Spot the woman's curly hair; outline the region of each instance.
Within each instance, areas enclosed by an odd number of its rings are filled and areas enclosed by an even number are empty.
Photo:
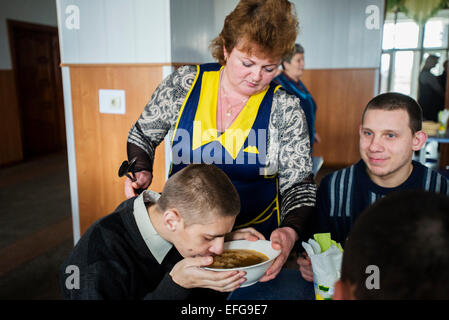
[[[240,50],[250,52],[255,49],[264,55],[273,59],[282,59],[289,55],[293,51],[298,31],[298,22],[296,14],[295,6],[287,0],[241,0],[235,9],[226,17],[222,31],[211,43],[210,47],[212,52],[212,56],[222,65],[226,64],[223,48],[230,53],[238,43]],[[258,48],[253,48],[255,44]]]

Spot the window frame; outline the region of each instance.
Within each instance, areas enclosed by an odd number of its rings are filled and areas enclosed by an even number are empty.
[[[380,73],[379,82],[379,91],[383,92],[391,92],[394,87],[394,70],[396,63],[396,52],[405,51],[410,51],[414,54],[419,53],[419,57],[418,66],[415,61],[412,66],[412,73],[410,87],[410,95],[417,100],[417,92],[418,88],[417,83],[419,74],[424,58],[425,54],[444,51],[445,53],[443,61],[449,58],[449,23],[446,25],[448,38],[445,47],[432,47],[428,48],[424,47],[424,41],[426,21],[425,23],[417,23],[419,30],[417,47],[405,48],[394,48],[384,49],[383,46],[384,33],[382,36],[382,44],[381,57],[385,54],[389,54],[389,63],[386,89],[382,91],[382,84],[383,80],[382,73]],[[394,25],[398,24],[398,17],[399,13],[397,10],[394,14]],[[382,57],[381,62],[380,70],[383,70],[382,65]],[[383,23],[391,21],[386,19]],[[431,18],[438,17],[438,13],[437,15]],[[413,74],[417,71],[417,74]]]

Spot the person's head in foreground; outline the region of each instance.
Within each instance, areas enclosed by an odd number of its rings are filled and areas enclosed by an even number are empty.
[[[361,157],[366,165],[368,174],[373,182],[384,187],[394,187],[405,181],[410,174],[413,168],[412,163],[413,153],[421,149],[426,142],[427,136],[422,130],[422,110],[418,103],[412,98],[401,93],[389,92],[377,96],[368,103],[364,111],[360,128],[360,141],[359,145]]]
[[[225,66],[223,73],[223,84],[226,92],[233,91],[243,96],[251,96],[264,90],[275,76],[282,59],[292,53],[298,30],[298,23],[294,5],[285,0],[241,0],[233,11],[226,17],[223,28],[219,36],[212,41],[211,46],[212,55],[220,64]]]
[[[443,195],[421,191],[403,191],[397,193],[393,193],[378,201],[361,215],[356,222],[346,243],[341,270],[341,279],[336,283],[334,299],[449,299],[449,197]]]
[[[220,254],[223,250],[224,236],[232,230],[237,215],[240,211],[240,198],[235,188],[226,174],[216,166],[207,164],[191,164],[169,178],[165,185],[161,196],[155,204],[149,208],[151,220],[155,219],[157,230],[163,238],[172,243],[183,257],[202,256]]]

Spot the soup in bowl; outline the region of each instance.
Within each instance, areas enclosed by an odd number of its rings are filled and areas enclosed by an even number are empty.
[[[275,259],[281,252],[281,250],[276,250],[272,248],[271,241],[263,240],[254,241],[242,240],[224,242],[224,250],[222,254],[214,257],[214,263],[205,268],[206,270],[219,271],[242,270],[246,272],[246,280],[240,287],[246,287],[256,283],[265,273],[267,269],[271,266]]]

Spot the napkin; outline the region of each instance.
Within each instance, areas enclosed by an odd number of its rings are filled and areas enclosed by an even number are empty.
[[[309,239],[308,242],[302,242],[302,245],[306,251],[311,260],[312,267],[313,271],[314,285],[316,300],[331,300],[334,293],[334,288],[335,282],[340,278],[341,266],[343,255],[343,250],[340,244],[331,239],[331,233],[320,233],[314,235],[313,239]]]

